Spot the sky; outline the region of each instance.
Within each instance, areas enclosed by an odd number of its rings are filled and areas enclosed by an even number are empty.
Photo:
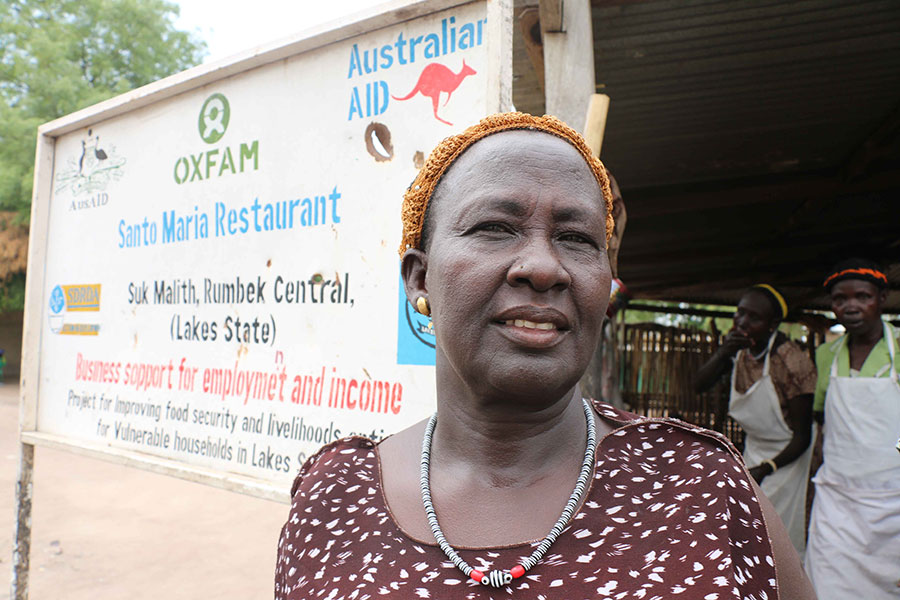
[[[181,13],[175,24],[178,29],[192,31],[207,43],[209,53],[203,63],[209,63],[232,55],[252,47],[279,39],[340,17],[383,3],[383,0],[244,0],[174,0],[180,5]]]

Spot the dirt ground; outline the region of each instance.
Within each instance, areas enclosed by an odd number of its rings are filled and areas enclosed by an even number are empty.
[[[30,590],[31,600],[57,599],[78,600],[117,598],[165,600],[212,598],[241,600],[272,598],[275,546],[289,506],[45,448],[35,449],[34,495]],[[8,382],[0,387],[0,584],[0,599],[9,598],[12,566],[12,542],[14,527],[14,495],[18,454],[18,386]]]

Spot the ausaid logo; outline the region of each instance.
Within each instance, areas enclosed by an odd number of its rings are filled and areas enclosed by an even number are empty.
[[[423,70],[415,86],[410,93],[402,97],[391,96],[394,100],[401,101],[409,100],[418,93],[431,99],[434,117],[439,121],[448,125],[453,124],[438,116],[438,107],[442,92],[447,94],[444,104],[448,102],[452,94],[467,76],[473,75],[477,72],[467,65],[463,59],[462,67],[459,72],[455,73],[445,66],[438,63],[428,64]]]
[[[373,79],[353,86],[350,92],[348,120],[374,117],[383,113],[388,109],[391,99],[398,101],[413,100],[419,93],[430,102],[433,116],[436,120],[449,125],[453,124],[438,114],[439,107],[447,105],[453,94],[464,82],[466,78],[478,72],[464,61],[446,60],[451,55],[483,45],[486,19],[478,19],[460,24],[456,24],[456,17],[452,16],[441,20],[440,28],[425,32],[421,35],[413,35],[408,29],[401,31],[391,43],[367,48],[355,44],[351,47],[348,74],[348,79],[362,78],[375,75],[379,71],[386,72],[399,67],[412,67],[416,63],[428,62],[420,69],[416,68],[411,72],[418,73],[418,78],[411,90],[405,84],[401,95],[393,94],[386,80]],[[404,79],[409,76],[409,70],[401,69],[405,74]]]
[[[91,209],[105,206],[110,202],[109,186],[123,176],[126,159],[117,152],[116,146],[108,141],[101,142],[99,132],[90,127],[80,141],[80,151],[66,159],[65,163],[61,165],[55,175],[55,192],[71,192],[73,199],[69,205],[69,210]]]

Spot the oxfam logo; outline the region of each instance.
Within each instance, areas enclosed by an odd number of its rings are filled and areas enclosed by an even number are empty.
[[[216,146],[177,158],[173,166],[173,175],[176,184],[206,180],[229,173],[234,174],[243,173],[251,168],[255,172],[259,167],[259,140],[249,140],[229,147],[222,143],[230,122],[230,107],[228,99],[222,93],[214,93],[205,99],[199,112],[197,123],[199,135],[205,143]],[[165,232],[162,241],[167,241]],[[246,126],[238,128],[246,131]]]
[[[201,109],[198,120],[198,128],[201,138],[207,143],[211,144],[216,142],[222,138],[228,126],[230,117],[230,110],[229,103],[226,97],[220,93],[215,93],[206,99]]]

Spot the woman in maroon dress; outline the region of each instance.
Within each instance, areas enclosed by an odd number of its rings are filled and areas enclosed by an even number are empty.
[[[609,178],[578,135],[556,119],[513,113],[493,116],[443,143],[433,152],[404,198],[402,272],[408,298],[423,313],[432,315],[436,336],[437,414],[376,444],[364,438],[347,438],[325,447],[302,468],[292,488],[292,508],[279,543],[274,597],[281,599],[398,597],[403,598],[579,598],[801,599],[814,597],[780,521],[754,484],[735,450],[719,435],[675,421],[642,418],[581,399],[578,383],[596,346],[611,286],[606,246],[611,227]]]

